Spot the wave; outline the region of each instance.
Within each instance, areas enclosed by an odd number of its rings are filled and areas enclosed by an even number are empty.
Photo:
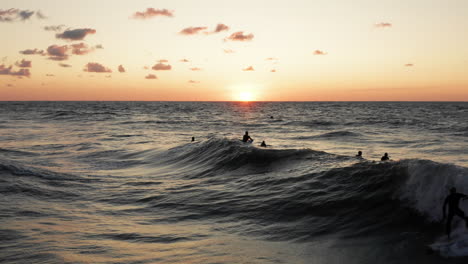
[[[329,132],[321,134],[310,136],[301,136],[292,138],[290,139],[304,140],[321,139],[321,138],[325,139],[340,138],[359,137],[362,135],[359,133],[348,131],[344,130],[346,131],[337,131]]]
[[[180,146],[161,152],[153,152],[145,153],[145,161],[155,167],[163,165],[168,166],[185,167],[189,170],[200,169],[204,169],[202,175],[208,171],[222,171],[229,172],[241,168],[247,168],[256,171],[264,169],[268,169],[268,165],[279,165],[290,166],[302,160],[315,158],[326,159],[335,159],[339,156],[320,151],[308,149],[273,149],[257,147],[257,145],[245,143],[236,139],[230,139],[214,138],[206,141],[191,143]]]

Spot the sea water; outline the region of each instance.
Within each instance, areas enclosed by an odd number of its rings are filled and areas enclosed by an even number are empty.
[[[467,263],[468,249],[462,245],[432,253],[428,247],[445,240],[442,218],[442,205],[450,187],[455,186],[459,192],[468,193],[468,103],[398,102],[58,102],[0,102],[0,263]],[[455,218],[453,236],[463,238],[466,232],[463,222]],[[246,130],[255,141],[246,145],[240,140]],[[379,162],[383,153],[389,153],[391,162]],[[461,202],[461,208],[468,213],[468,202]],[[363,160],[355,157],[358,151],[363,151]],[[266,141],[266,149],[258,146]]]

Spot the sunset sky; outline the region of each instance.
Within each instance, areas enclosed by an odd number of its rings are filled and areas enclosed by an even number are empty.
[[[231,1],[217,0],[102,1],[2,0],[0,4],[0,31],[2,35],[0,54],[0,100],[134,100],[157,101],[221,101],[240,100],[285,101],[468,101],[468,0],[292,0],[284,1],[242,0]]]

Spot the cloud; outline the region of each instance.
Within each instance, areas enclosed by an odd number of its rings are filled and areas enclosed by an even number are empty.
[[[276,69],[273,69],[269,72],[276,72]]]
[[[15,63],[16,66],[23,68],[28,68],[32,67],[32,63],[33,62],[29,61],[23,59],[20,61]]]
[[[46,17],[39,11],[22,10],[18,9],[11,8],[6,10],[0,9],[0,22],[7,22],[24,21],[29,20],[35,14],[38,19],[45,19]]]
[[[45,52],[43,50],[35,49],[28,49],[21,51],[18,53],[25,55],[45,55]]]
[[[72,67],[72,65],[63,63],[59,63],[59,66],[62,67],[67,68]]]
[[[201,31],[205,30],[208,28],[206,27],[189,27],[180,31],[179,34],[186,35],[193,35],[201,33]]]
[[[254,71],[254,68],[251,66],[248,67],[243,69],[243,71]]]
[[[42,19],[47,19],[47,18],[41,11],[37,11],[36,14],[37,18]]]
[[[407,67],[411,67],[415,65],[411,63],[406,64],[403,66]]]
[[[223,49],[224,53],[230,54],[235,53],[235,51],[230,49]]]
[[[144,66],[143,69],[148,70],[149,68],[149,66]]]
[[[375,24],[375,27],[382,28],[392,27],[392,24],[387,22],[383,22]]]
[[[214,33],[218,33],[224,31],[226,31],[230,29],[229,26],[220,23],[220,24],[217,25],[215,31],[214,29]]]
[[[162,59],[157,62],[161,63],[168,63],[169,61],[165,59]]]
[[[60,46],[56,45],[52,45],[47,48],[47,53],[49,57],[49,59],[58,61],[67,60],[69,56],[67,53],[69,49],[70,48],[66,45]]]
[[[104,49],[103,45],[99,44],[98,44],[94,47],[97,49]]]
[[[328,54],[323,51],[319,50],[316,50],[312,53],[315,55],[325,55]]]
[[[52,74],[46,74],[47,77],[54,77],[56,75]]]
[[[4,86],[10,87],[14,87],[14,85],[12,84],[7,84]]]
[[[239,31],[232,34],[226,39],[224,40],[237,41],[251,41],[254,37],[254,35],[252,34],[244,35],[243,31]]]
[[[71,41],[82,40],[89,34],[95,34],[96,32],[96,30],[95,29],[87,28],[82,28],[80,29],[66,30],[62,33],[56,34],[56,38],[61,39],[63,39]]]
[[[147,74],[149,75],[145,76],[145,79],[158,79],[156,75],[152,74]]]
[[[86,64],[83,70],[83,71],[88,72],[104,73],[108,73],[112,72],[112,70],[98,63],[93,62],[89,62],[91,63]]]
[[[195,84],[197,84],[201,82],[199,81],[189,80],[188,83]]]
[[[72,54],[79,55],[84,55],[89,53],[93,51],[94,49],[95,48],[90,48],[84,43],[81,43],[77,44],[73,44],[69,46],[71,48],[72,52]]]
[[[161,63],[159,63],[155,64],[152,68],[152,69],[157,71],[160,70],[170,70],[172,69],[171,65],[169,65]]]
[[[69,57],[69,53],[76,55],[85,55],[95,50],[95,48],[94,47],[90,47],[86,44],[82,42],[82,43],[73,44],[69,45],[61,45],[63,46],[56,45],[52,45],[47,48],[47,56],[48,54],[50,60],[54,60],[59,61],[67,60]]]
[[[121,73],[125,73],[126,72],[125,68],[121,65],[118,66],[118,71]]]
[[[30,73],[29,69],[19,69],[18,71],[14,71],[13,68],[13,66],[6,67],[4,64],[0,65],[0,75],[9,75],[19,77],[30,77],[31,74]]]
[[[106,75],[105,78],[112,78],[112,76],[110,75]]]
[[[64,25],[55,25],[57,26],[51,25],[53,26],[45,26],[43,29],[47,31],[56,31],[54,32],[62,31],[62,29],[66,26]]]
[[[279,59],[272,57],[268,57],[270,58],[266,58],[265,60],[270,61],[275,61]]]
[[[180,62],[191,62],[189,60],[185,59],[181,59]]]
[[[196,67],[194,67],[189,69],[192,71],[200,71],[203,69]]]
[[[132,17],[136,19],[147,19],[159,16],[173,17],[173,11],[170,11],[166,9],[161,9],[147,8],[146,11],[134,13]]]

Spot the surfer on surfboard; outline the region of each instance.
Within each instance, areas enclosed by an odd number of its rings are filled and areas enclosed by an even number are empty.
[[[446,208],[448,204],[448,215],[446,225],[446,232],[448,236],[449,240],[450,239],[451,227],[451,223],[453,219],[454,216],[456,215],[464,219],[466,223],[466,224],[468,228],[468,217],[465,217],[465,215],[463,211],[458,207],[460,199],[464,200],[468,198],[468,196],[464,194],[458,193],[457,194],[456,189],[457,188],[453,187],[450,189],[450,193],[446,198],[444,202],[443,209],[443,220],[445,220],[447,215],[446,214]]]
[[[245,133],[242,140],[244,142],[253,142],[253,139],[248,135],[248,131],[245,131]]]

